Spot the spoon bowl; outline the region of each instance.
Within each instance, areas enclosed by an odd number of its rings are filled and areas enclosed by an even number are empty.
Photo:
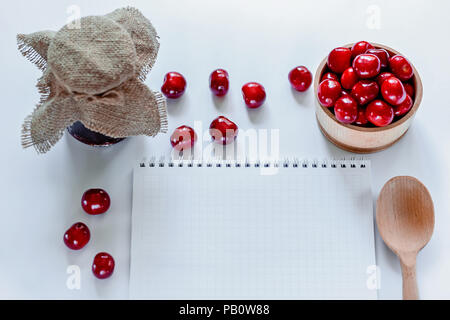
[[[381,191],[377,203],[377,209],[376,218],[379,232],[385,243],[400,259],[403,276],[403,295],[404,299],[418,299],[418,293],[415,272],[416,258],[417,254],[430,241],[434,228],[434,208],[432,199],[430,194],[426,187],[416,178],[403,176],[404,177],[396,177],[387,182]]]

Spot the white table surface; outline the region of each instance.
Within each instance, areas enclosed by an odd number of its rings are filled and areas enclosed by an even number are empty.
[[[103,14],[128,4],[138,7],[152,21],[161,38],[161,48],[157,62],[146,82],[152,89],[160,89],[165,72],[176,70],[183,73],[189,81],[188,91],[180,101],[169,103],[169,132],[181,124],[191,125],[196,121],[202,121],[205,129],[215,117],[222,114],[231,118],[243,129],[280,129],[280,154],[284,156],[349,158],[355,155],[337,148],[324,139],[315,122],[313,89],[303,94],[293,93],[287,80],[287,74],[295,65],[306,65],[314,72],[320,61],[334,47],[362,39],[386,44],[405,54],[419,70],[424,86],[424,99],[411,129],[398,144],[385,151],[366,157],[372,160],[374,200],[385,182],[396,175],[411,175],[421,179],[429,189],[435,202],[436,222],[435,232],[430,244],[419,254],[417,270],[420,294],[423,299],[450,299],[450,199],[449,195],[450,167],[450,119],[449,43],[446,34],[450,28],[450,1],[260,1],[179,1],[171,0],[149,1],[65,1],[15,1],[2,2],[0,15],[1,71],[0,85],[2,93],[0,134],[2,141],[0,196],[1,231],[0,236],[0,298],[24,298],[101,299],[128,298],[132,167],[145,155],[170,155],[169,134],[161,135],[154,139],[143,137],[133,138],[112,148],[100,150],[84,146],[67,135],[46,155],[38,156],[33,149],[23,150],[20,144],[20,132],[23,119],[31,112],[39,97],[34,85],[41,72],[20,55],[16,47],[15,34],[61,28],[71,14],[66,11],[71,4],[79,5],[82,15]],[[377,234],[376,248],[381,277],[380,297],[384,299],[401,299],[401,277],[399,263]],[[79,203],[83,192],[90,187],[103,187],[110,193],[113,203],[110,212],[102,217],[89,217],[83,213]],[[93,234],[90,245],[82,252],[69,252],[62,242],[63,231],[79,220],[88,223]],[[241,98],[240,87],[249,80],[263,83],[268,93],[267,103],[259,110],[247,111]],[[90,268],[94,254],[107,250],[117,259],[114,277],[104,282],[93,278]],[[219,67],[227,68],[231,75],[231,92],[221,101],[213,99],[208,88],[209,72]],[[66,268],[77,264],[81,269],[81,290],[68,290]],[[379,9],[379,29],[371,27],[370,4]]]

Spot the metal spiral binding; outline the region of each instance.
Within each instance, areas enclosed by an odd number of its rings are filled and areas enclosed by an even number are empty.
[[[193,160],[195,159],[185,160],[181,159],[175,160],[172,159],[168,160],[163,156],[158,159],[155,157],[141,161],[140,166],[142,168],[162,168],[166,167],[173,168],[177,167],[182,168],[186,167],[191,168],[200,168],[204,167],[209,168],[288,168],[312,168],[316,169],[323,168],[340,169],[364,168],[368,167],[369,160],[362,158],[358,159],[354,158],[348,159],[331,159],[326,160],[310,159],[303,159],[295,157],[288,158],[284,158],[280,160],[267,159],[259,160],[252,160],[248,158],[233,160],[212,159],[204,160]]]

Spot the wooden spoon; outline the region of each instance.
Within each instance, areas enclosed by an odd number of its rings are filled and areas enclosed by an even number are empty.
[[[379,232],[385,243],[400,259],[403,278],[403,300],[409,300],[418,299],[418,291],[416,277],[416,257],[418,253],[430,240],[434,229],[434,211],[433,202],[429,192],[425,186],[416,178],[403,176],[401,177],[396,177],[387,182],[381,191],[377,203],[377,209],[376,218]]]

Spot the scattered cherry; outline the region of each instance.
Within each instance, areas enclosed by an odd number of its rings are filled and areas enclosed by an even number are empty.
[[[347,48],[340,47],[332,50],[328,57],[328,66],[330,70],[336,73],[341,73],[351,66],[351,62],[352,54],[351,50]]]
[[[238,135],[238,126],[233,122],[226,117],[220,116],[211,123],[210,129],[210,133],[213,139],[216,143],[226,145],[231,143],[235,141]]]
[[[264,103],[266,99],[266,92],[264,87],[260,84],[255,82],[251,82],[244,85],[242,89],[243,96],[246,104],[249,108],[253,109],[261,107]]]
[[[68,229],[64,235],[64,242],[69,249],[76,250],[81,250],[86,246],[90,239],[90,230],[85,224],[80,222],[75,224],[69,229]]]
[[[358,114],[357,118],[354,123],[357,125],[364,126],[365,126],[368,122],[366,115],[366,110],[363,108],[359,108],[358,110]]]
[[[333,80],[339,81],[339,77],[334,73],[330,72],[328,72],[324,74],[321,79],[321,83],[324,80],[328,79]]]
[[[312,73],[305,67],[303,66],[299,66],[295,68],[289,73],[289,80],[291,84],[294,89],[300,92],[302,92],[306,91],[310,87],[312,83],[313,77]]]
[[[165,77],[163,86],[162,86],[161,90],[164,95],[168,98],[173,99],[177,99],[181,97],[185,92],[187,84],[187,83],[183,75],[177,72],[169,72]]]
[[[345,96],[340,98],[336,101],[335,106],[334,108],[336,117],[340,122],[348,124],[352,123],[357,119],[358,113],[358,105],[356,101],[350,96]]]
[[[379,75],[378,76],[376,79],[377,82],[380,87],[381,87],[381,86],[384,81],[385,80],[390,77],[395,76],[391,73],[389,72],[384,72]]]
[[[407,95],[407,96],[404,102],[397,106],[394,106],[394,112],[395,116],[399,117],[404,115],[410,111],[413,105],[413,101],[410,95]]]
[[[366,52],[366,54],[372,54],[378,57],[380,61],[381,65],[381,68],[385,68],[389,66],[389,60],[390,56],[388,52],[386,50],[379,48],[371,48],[373,49],[368,49]]]
[[[375,48],[368,42],[364,41],[360,41],[356,43],[355,43],[351,49],[351,54],[352,59],[361,54],[366,53],[367,50]]]
[[[414,97],[415,93],[415,91],[414,86],[410,83],[405,83],[403,84],[406,92],[409,96]]]
[[[170,140],[173,148],[179,151],[187,150],[192,148],[197,140],[197,135],[194,130],[190,127],[186,126],[182,126],[178,128],[177,128],[172,135]]]
[[[107,192],[101,189],[91,189],[86,191],[82,197],[81,204],[84,211],[90,215],[100,215],[105,213],[109,210],[111,203],[110,197]]]
[[[398,55],[394,55],[396,56],[391,57],[389,61],[389,65],[392,72],[396,77],[402,81],[407,81],[412,78],[414,72],[412,67],[408,60],[402,56]]]
[[[338,81],[334,80],[326,79],[320,83],[318,90],[318,95],[319,101],[323,107],[333,107],[336,101],[340,98],[342,89],[340,84]]]
[[[113,258],[110,254],[104,252],[102,253],[97,254],[93,261],[92,270],[95,276],[99,279],[105,279],[109,278],[113,274],[115,266],[115,262]]]
[[[350,67],[347,69],[342,73],[340,81],[343,88],[346,89],[352,89],[354,85],[358,82],[359,78],[352,67]]]
[[[229,76],[228,72],[222,69],[217,69],[211,74],[210,79],[210,87],[215,96],[221,97],[225,96],[228,93],[229,89]]]
[[[375,100],[368,105],[366,111],[366,116],[369,121],[376,126],[381,127],[387,126],[387,125],[391,124],[394,118],[394,111],[392,107],[382,100]]]
[[[379,88],[378,84],[374,81],[370,80],[362,80],[357,83],[356,83],[352,89],[351,94],[356,101],[357,101],[360,106],[366,105],[377,97],[379,93]]]
[[[401,81],[395,77],[391,77],[382,82],[381,91],[383,97],[386,102],[392,105],[399,105],[403,103],[405,101],[406,97],[406,92],[404,87]]]
[[[381,69],[381,64],[380,60],[376,55],[372,54],[360,54],[354,59],[353,64],[353,68],[356,73],[361,79],[365,79],[372,78],[378,75]]]

